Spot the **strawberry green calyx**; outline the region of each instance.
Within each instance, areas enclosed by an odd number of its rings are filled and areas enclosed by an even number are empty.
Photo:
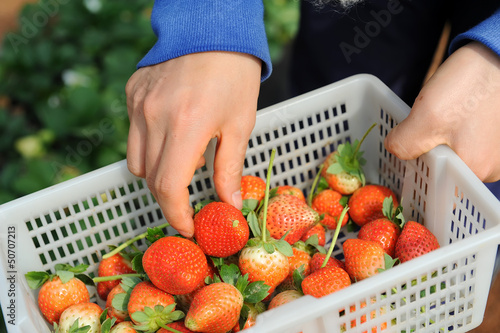
[[[139,322],[141,325],[135,325],[134,328],[139,331],[150,332],[155,332],[163,326],[167,324],[181,319],[184,317],[184,313],[178,309],[174,311],[175,307],[175,303],[174,303],[167,306],[157,305],[153,308],[147,307],[144,308],[144,311],[137,311],[132,313],[131,317],[135,322]]]
[[[389,196],[384,199],[382,211],[385,217],[396,224],[397,225],[402,229],[403,228],[405,223],[406,223],[403,213],[402,198],[399,206],[395,207],[394,208],[394,204],[392,196]]]
[[[91,326],[90,325],[86,325],[81,327],[79,327],[79,319],[77,318],[70,327],[68,333],[87,333],[91,330]],[[54,333],[61,333],[61,330],[58,324],[56,323],[54,323]]]
[[[139,278],[135,277],[124,277],[120,284],[124,292],[122,293],[116,294],[112,301],[112,306],[116,309],[122,311],[128,311],[128,304],[132,290],[139,283],[143,281]]]
[[[101,333],[109,333],[116,322],[116,318],[114,317],[107,317],[108,309],[105,309],[101,314],[99,319],[101,324]]]
[[[324,261],[320,268],[322,268],[326,266],[335,246],[336,241],[338,237],[342,223],[340,222],[343,221],[345,214],[348,212],[349,208],[347,205],[342,211],[337,223],[337,226],[328,251]]]
[[[355,140],[353,144],[347,142],[338,146],[335,156],[336,161],[327,168],[327,173],[332,174],[338,174],[342,172],[345,172],[359,179],[364,187],[366,183],[365,175],[362,168],[365,163],[366,165],[366,160],[362,157],[363,153],[360,149],[360,147],[363,142],[372,129],[378,124],[374,123],[367,131],[362,138],[361,141]]]
[[[240,270],[238,266],[234,264],[227,265],[223,264],[220,268],[219,272],[220,278],[215,274],[213,279],[209,279],[209,284],[221,282],[224,282],[234,286],[239,290],[243,297],[244,302],[250,304],[256,304],[262,301],[269,294],[270,286],[266,285],[263,281],[258,281],[251,283],[248,280],[248,274],[242,275]]]
[[[46,281],[54,279],[56,276],[59,277],[62,283],[66,283],[73,278],[77,278],[83,282],[88,285],[94,285],[93,281],[89,276],[84,273],[89,266],[84,264],[81,264],[73,267],[67,264],[55,264],[55,274],[50,274],[44,271],[32,271],[25,274],[28,285],[31,289],[37,289],[41,287]]]

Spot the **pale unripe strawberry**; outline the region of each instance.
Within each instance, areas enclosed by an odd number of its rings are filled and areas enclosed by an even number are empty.
[[[290,302],[299,298],[303,296],[303,295],[304,294],[297,290],[285,290],[275,295],[269,304],[268,309],[269,310],[277,307]]]
[[[78,321],[78,327],[91,326],[87,333],[100,333],[101,329],[100,316],[103,311],[100,306],[94,303],[88,302],[75,304],[69,307],[61,314],[59,321],[59,333],[69,333],[71,327],[77,319]]]

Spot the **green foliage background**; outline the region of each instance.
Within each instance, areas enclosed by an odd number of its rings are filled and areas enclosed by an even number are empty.
[[[0,204],[120,160],[126,158],[126,141],[129,127],[124,90],[126,82],[135,69],[136,64],[155,42],[149,19],[152,4],[151,0],[124,0],[118,1],[88,0],[63,2],[52,12],[47,12],[47,0],[42,0],[37,3],[25,6],[19,15],[20,29],[5,35],[0,51]],[[299,0],[264,0],[266,29],[273,62],[278,62],[282,56],[283,47],[295,36],[299,14]],[[48,20],[45,24],[40,24],[43,17],[42,12]]]

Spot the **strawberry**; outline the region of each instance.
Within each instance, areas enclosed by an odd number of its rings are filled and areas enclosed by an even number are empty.
[[[403,263],[417,257],[432,251],[440,247],[438,240],[432,232],[423,225],[414,221],[408,221],[404,226],[400,236],[397,241],[395,249],[395,256]]]
[[[349,199],[350,213],[349,212],[351,218],[357,225],[361,226],[373,220],[384,217],[383,210],[383,202],[386,197],[392,197],[395,207],[398,206],[396,195],[391,189],[385,186],[372,184],[374,185],[366,185],[355,191]]]
[[[156,240],[145,252],[142,261],[144,270],[153,284],[158,288],[170,294],[184,294],[192,292],[205,278],[207,270],[207,260],[201,248],[193,242],[184,238],[173,236],[167,236]]]
[[[194,331],[200,331],[208,333],[224,333],[234,328],[239,321],[244,302],[251,303],[257,303],[267,296],[269,287],[264,285],[263,281],[249,283],[247,276],[243,276],[236,265],[233,264],[229,265],[223,265],[220,270],[220,279],[216,276],[209,284],[196,292],[184,322],[187,328]]]
[[[87,326],[86,333],[101,333],[101,325],[100,318],[102,311],[101,307],[95,303],[87,302],[83,302],[81,303],[75,304],[69,307],[61,314],[57,331],[60,333],[67,333],[75,331],[75,328],[81,328]]]
[[[244,175],[241,179],[241,194],[243,200],[252,199],[260,201],[264,198],[264,194],[266,185],[265,181],[261,178],[256,176],[250,175]]]
[[[292,246],[293,256],[288,257],[289,265],[289,277],[292,278],[294,270],[302,266],[304,267],[304,275],[308,275],[310,271],[310,265],[311,255],[306,251],[304,246],[296,245]]]
[[[55,266],[56,274],[49,274],[46,272],[28,272],[25,276],[29,286],[32,290],[40,288],[38,295],[38,305],[42,314],[47,321],[52,324],[58,322],[61,315],[65,309],[72,305],[90,301],[90,296],[87,288],[81,279],[86,281],[91,279],[83,274],[89,265],[79,265],[74,267],[64,264],[58,264]]]
[[[334,190],[330,189],[325,189],[317,194],[313,199],[311,206],[318,214],[322,216],[321,223],[329,229],[331,230],[336,228],[338,219],[344,207],[341,203],[342,195],[338,192]],[[342,221],[341,227],[345,226],[350,218],[347,213]]]
[[[304,194],[300,188],[289,185],[280,185],[270,191],[272,191],[277,195],[286,194],[295,196],[301,200],[301,201],[306,202],[306,200]]]
[[[106,302],[106,307],[108,310],[108,316],[116,318],[116,323],[119,323],[125,320],[128,316],[128,312],[117,308],[113,306],[113,300],[117,294],[125,294],[125,291],[119,283],[118,285],[113,288],[109,293]]]
[[[297,290],[285,290],[275,295],[270,302],[268,308],[268,310],[270,310],[277,307],[290,302],[299,298],[303,296],[304,295],[301,291]]]
[[[186,327],[183,321],[178,321],[170,323],[166,325],[164,325],[179,332],[184,333],[193,333],[195,332],[191,330]],[[172,331],[164,328],[159,328],[161,329],[156,332],[158,333],[172,333]]]
[[[116,254],[112,256],[104,259],[99,262],[98,271],[98,277],[135,273],[135,272],[132,268],[131,262],[120,254]],[[109,292],[116,286],[120,283],[120,280],[112,280],[108,281],[98,282],[96,287],[98,295],[102,300],[106,300]]]
[[[366,162],[362,157],[363,152],[359,150],[362,143],[370,131],[377,124],[373,124],[364,135],[361,141],[356,140],[352,146],[350,142],[347,142],[338,146],[337,150],[328,155],[323,163],[324,167],[321,172],[321,174],[327,182],[330,188],[344,195],[352,194],[355,190],[365,185],[365,176],[362,167]]]
[[[270,254],[263,245],[258,243],[256,244],[250,243],[241,251],[238,265],[243,275],[248,274],[248,280],[252,282],[262,281],[271,288],[269,292],[272,293],[277,286],[285,280],[289,273],[289,264],[287,256],[273,247]]]
[[[291,195],[283,194],[269,199],[266,224],[271,236],[276,239],[279,239],[288,232],[285,239],[289,244],[293,244],[299,240],[305,232],[306,232],[316,224],[319,220],[319,215],[311,208],[307,204],[296,197]],[[261,211],[259,215],[259,220],[263,220],[263,211]]]
[[[305,295],[311,295],[318,298],[328,295],[351,285],[351,280],[349,274],[344,269],[334,266],[325,266],[305,277],[302,283],[302,290]]]
[[[111,329],[110,333],[137,333],[137,331],[132,327],[134,326],[132,322],[130,321],[126,321],[117,324]]]
[[[243,295],[232,285],[227,283],[221,282],[208,285],[201,289],[196,293],[190,308],[186,316],[185,321],[186,327],[194,331],[201,331],[209,333],[214,332],[224,333],[230,330],[235,326],[239,319],[241,309],[243,305]]]
[[[133,322],[137,325],[136,329],[143,331],[157,331],[161,326],[181,318],[185,315],[179,311],[175,311],[175,301],[173,296],[166,292],[156,287],[149,281],[141,281],[131,291],[127,306],[128,312]]]
[[[226,257],[237,253],[241,250],[248,240],[249,236],[249,229],[248,224],[241,211],[229,204],[222,202],[211,202],[203,207],[194,217],[194,237],[197,243],[206,255],[217,257]]]
[[[343,243],[343,248],[345,259],[345,264],[346,270],[353,281],[359,281],[379,273],[382,270],[389,268],[394,262],[390,265],[386,264],[386,256],[382,247],[379,243],[360,239],[348,239]]]
[[[319,252],[316,252],[312,257],[310,261],[310,273],[312,273],[320,269],[324,262],[327,255]],[[333,257],[329,257],[329,258],[325,266],[333,266],[341,268],[345,270],[345,263]]]
[[[318,245],[323,246],[325,246],[326,240],[326,232],[325,228],[322,224],[318,222],[310,229],[304,233],[302,237],[301,236],[301,241],[305,242],[313,236],[314,236],[315,234],[318,239]]]

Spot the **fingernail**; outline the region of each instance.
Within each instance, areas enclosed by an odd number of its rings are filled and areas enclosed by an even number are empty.
[[[232,198],[233,204],[237,209],[241,210],[242,208],[242,197],[240,189],[232,194]]]

